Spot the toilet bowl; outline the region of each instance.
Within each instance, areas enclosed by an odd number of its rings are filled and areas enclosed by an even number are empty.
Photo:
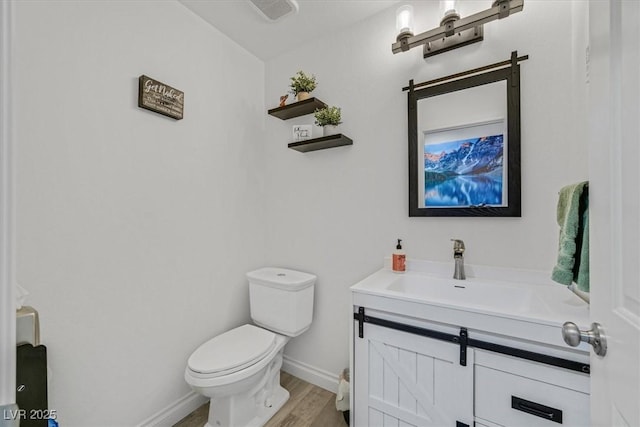
[[[289,338],[249,324],[234,329],[216,337],[199,347],[190,357],[184,377],[193,390],[211,399],[210,416],[207,425],[211,427],[230,426],[262,426],[288,400],[289,394],[279,383],[279,373],[282,363],[282,355],[284,347]]]
[[[284,348],[289,339],[306,331],[311,323],[313,304],[313,288],[316,277],[310,274],[279,268],[264,268],[247,274],[250,284],[250,299],[252,319],[260,326],[245,324],[215,337],[198,347],[189,358],[185,372],[185,380],[193,390],[211,399],[208,421],[205,427],[261,427],[288,401],[289,393],[280,384],[280,369],[282,365]]]

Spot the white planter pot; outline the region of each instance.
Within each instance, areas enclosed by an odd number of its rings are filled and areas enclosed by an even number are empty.
[[[310,98],[310,96],[309,92],[299,92],[296,96],[297,101],[302,101]]]
[[[327,125],[323,126],[323,136],[327,136],[339,134],[340,133],[339,126],[337,125]]]

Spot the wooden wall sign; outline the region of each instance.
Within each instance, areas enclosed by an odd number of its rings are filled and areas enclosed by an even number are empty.
[[[183,92],[156,80],[152,79],[142,74],[139,78],[139,87],[138,106],[178,120],[183,119],[184,96]]]

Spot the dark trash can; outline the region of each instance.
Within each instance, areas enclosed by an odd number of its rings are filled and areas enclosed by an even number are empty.
[[[20,427],[47,427],[50,416],[48,409],[47,380],[47,360],[46,347],[42,345],[34,346],[30,344],[24,344],[17,347],[16,394],[16,402],[19,408],[20,422]]]

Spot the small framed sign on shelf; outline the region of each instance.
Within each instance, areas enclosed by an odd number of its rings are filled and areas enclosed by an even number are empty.
[[[298,142],[311,139],[312,137],[312,125],[293,125],[293,142]]]
[[[174,119],[179,120],[183,118],[184,98],[184,93],[170,86],[142,74],[139,78],[139,86],[138,107],[150,110]]]

